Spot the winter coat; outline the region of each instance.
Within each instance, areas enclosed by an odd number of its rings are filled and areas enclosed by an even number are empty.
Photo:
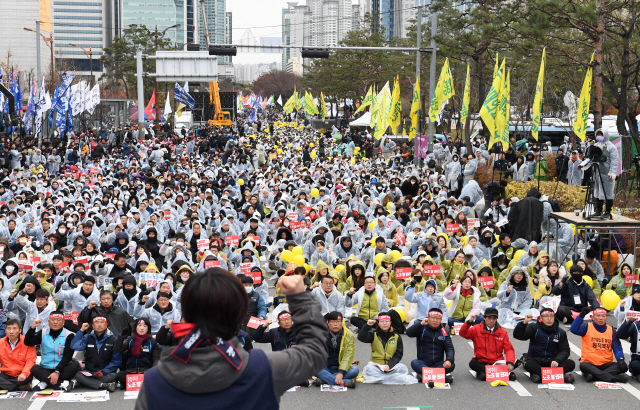
[[[414,286],[410,286],[405,289],[405,300],[411,303],[417,303],[418,309],[416,316],[417,319],[421,319],[427,317],[429,310],[433,308],[439,308],[443,313],[442,323],[447,323],[448,320],[447,307],[443,297],[437,293],[432,294],[428,294],[426,284],[431,283],[436,289],[436,293],[438,286],[435,280],[430,279],[425,282],[424,290],[417,293]]]
[[[455,353],[451,335],[445,330],[445,325],[441,324],[438,328],[433,329],[428,325],[421,325],[420,322],[416,322],[406,330],[407,337],[416,337],[417,359],[422,361],[429,367],[435,367],[439,363],[446,360],[454,364],[455,358]]]
[[[517,267],[512,269],[507,278],[500,286],[497,295],[501,302],[500,309],[508,309],[515,313],[519,313],[531,308],[532,302],[532,296],[529,285],[531,280],[526,273],[519,267]],[[520,283],[513,281],[513,275],[517,272],[522,272],[523,277]],[[508,288],[511,284],[513,286],[513,290],[508,294]]]
[[[466,320],[460,331],[460,336],[473,342],[474,350],[474,359],[480,362],[493,365],[496,361],[505,360],[505,354],[507,364],[515,364],[515,350],[510,341],[508,332],[497,323],[494,328],[493,332],[489,331],[484,322],[471,326]]]
[[[555,319],[552,326],[546,326],[540,321],[531,320],[526,326],[523,322],[518,323],[513,332],[513,337],[518,340],[529,340],[529,348],[528,353],[529,357],[536,359],[544,359],[552,361],[556,361],[560,365],[570,357],[571,350],[566,332],[561,328],[559,320]]]
[[[334,286],[331,293],[327,296],[324,290],[320,286],[315,288],[311,292],[315,299],[320,304],[321,312],[323,316],[333,311],[337,311],[344,315],[345,309],[345,303],[344,298],[340,292]]]

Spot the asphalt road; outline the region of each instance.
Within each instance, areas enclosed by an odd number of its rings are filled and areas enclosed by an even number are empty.
[[[368,384],[358,383],[356,388],[343,392],[321,392],[319,387],[299,388],[294,392],[286,392],[281,400],[281,410],[357,409],[378,410],[428,407],[448,409],[455,408],[494,409],[498,403],[522,409],[538,408],[547,410],[569,408],[600,409],[612,402],[618,408],[637,408],[640,404],[640,384],[633,379],[620,390],[600,390],[592,383],[587,383],[582,376],[576,375],[575,391],[539,389],[524,373],[522,368],[516,369],[517,381],[509,386],[491,387],[489,383],[476,380],[469,372],[468,363],[473,355],[473,349],[469,341],[456,335],[454,339],[456,369],[453,373],[454,381],[450,390],[430,390],[423,383],[404,386]],[[58,403],[54,401],[27,401],[34,393],[28,393],[27,398],[0,400],[0,409],[23,410],[54,409],[77,410],[94,410],[133,409],[135,400],[124,400],[124,391],[115,391],[107,402],[81,403]],[[402,361],[411,372],[410,361],[416,357],[415,341],[403,334],[404,356]],[[364,368],[370,356],[370,346],[357,341],[355,360],[360,361],[360,370]],[[579,364],[580,337],[569,334],[572,350],[571,358]],[[528,348],[528,343],[512,339],[518,359]],[[270,346],[256,343],[254,347],[270,351]],[[628,343],[623,346],[628,360],[629,347]],[[609,324],[615,324],[614,318],[610,317]],[[88,391],[82,388],[73,391]]]

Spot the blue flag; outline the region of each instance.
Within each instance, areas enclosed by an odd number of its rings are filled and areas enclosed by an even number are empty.
[[[68,89],[67,92],[61,93],[56,108],[57,115],[56,118],[56,128],[64,130],[66,123],[66,117],[68,106],[68,102],[70,98],[69,94],[70,94]],[[63,132],[62,130],[62,135],[64,135]]]
[[[176,82],[174,90],[174,100],[187,106],[191,109],[195,106],[195,102],[194,98],[187,93],[179,84],[180,83]]]
[[[9,91],[14,92],[13,87],[13,69],[10,74],[9,85]],[[5,112],[8,114],[10,112],[9,107],[9,100],[8,98],[5,102],[4,112]]]
[[[35,114],[36,96],[36,84],[34,78],[32,81],[27,108],[24,119],[24,128],[27,133],[30,133],[33,123],[33,118]]]
[[[73,129],[73,122],[72,124],[73,116],[73,110],[71,102],[71,98],[69,94],[69,96],[67,106],[67,114],[68,112],[67,118],[66,131],[71,132]]]
[[[22,103],[22,99],[20,82],[19,75],[16,76],[16,81],[14,85],[15,106],[15,110],[17,111],[22,110],[23,106]]]
[[[53,96],[52,103],[49,113],[48,118],[49,127],[53,127],[53,124],[52,124],[55,107],[59,98],[59,84],[56,84],[56,88]]]
[[[66,72],[61,75],[61,81],[59,93],[60,96],[65,95],[71,84],[75,78],[74,76],[68,75]],[[65,98],[64,105],[62,102],[62,98],[59,98],[58,101],[54,107],[57,112],[66,112],[66,106],[67,102]]]

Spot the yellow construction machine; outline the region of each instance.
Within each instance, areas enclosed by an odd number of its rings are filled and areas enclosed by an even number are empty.
[[[219,126],[232,126],[231,113],[227,111],[222,111],[219,91],[218,82],[214,81],[209,83],[210,104],[214,106],[214,115],[213,119],[208,120],[208,125]]]

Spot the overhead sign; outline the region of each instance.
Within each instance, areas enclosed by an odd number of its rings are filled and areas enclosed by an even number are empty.
[[[218,62],[216,57],[210,57],[208,51],[158,51],[156,54],[156,72],[153,76],[159,81],[171,82],[180,81],[197,80],[201,82],[218,81]]]

